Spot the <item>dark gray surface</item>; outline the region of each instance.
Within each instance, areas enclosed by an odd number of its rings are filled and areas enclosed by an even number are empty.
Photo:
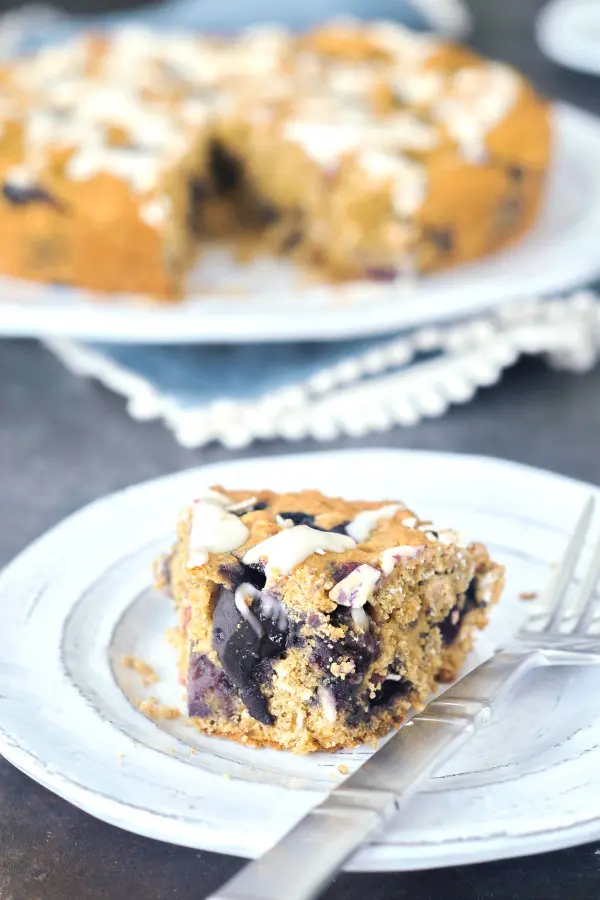
[[[0,565],[68,513],[91,500],[127,484],[175,470],[234,455],[215,447],[193,453],[178,447],[160,424],[136,424],[127,417],[121,401],[96,385],[71,376],[39,346],[26,342],[0,343]],[[168,846],[119,831],[80,812],[0,761],[0,900],[164,900],[200,900],[232,874],[240,862],[225,857]],[[600,483],[600,370],[581,376],[552,372],[537,361],[526,361],[508,374],[501,385],[482,392],[472,404],[452,410],[445,418],[363,441],[344,440],[330,446],[389,446],[473,452],[505,457]],[[340,877],[326,895],[327,900],[453,900],[594,900],[600,896],[600,849],[591,845],[541,857],[421,873]],[[474,43],[483,52],[513,60],[548,91],[600,112],[600,81],[558,69],[541,57],[531,44],[530,25],[536,2],[478,0],[472,4],[479,21]],[[244,455],[271,454],[314,449],[314,445],[273,443],[257,445]]]

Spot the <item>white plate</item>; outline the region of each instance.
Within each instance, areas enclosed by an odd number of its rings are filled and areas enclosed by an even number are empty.
[[[600,6],[596,0],[552,0],[539,12],[535,25],[536,38],[541,49],[549,58],[562,65],[572,69],[594,75],[600,75]]]
[[[475,263],[399,285],[359,283],[343,286],[299,287],[297,273],[290,264],[264,259],[248,266],[237,265],[223,252],[210,253],[194,276],[203,284],[221,285],[220,293],[190,295],[184,303],[153,307],[134,299],[92,301],[83,291],[0,279],[0,336],[66,336],[93,341],[186,342],[212,342],[326,340],[392,333],[406,328],[477,313],[518,297],[559,291],[583,283],[600,274],[598,235],[600,231],[600,126],[596,118],[563,104],[555,109],[556,149],[545,206],[537,227],[516,246]]]
[[[149,587],[151,559],[170,542],[177,512],[202,484],[291,489],[315,486],[332,493],[378,498],[398,496],[438,522],[447,522],[486,541],[495,557],[508,565],[507,592],[476,652],[480,657],[516,628],[529,607],[517,595],[543,586],[588,493],[596,489],[554,475],[490,459],[394,451],[374,450],[236,461],[181,473],[126,490],[89,506],[44,536],[9,566],[0,579],[0,751],[24,772],[81,808],[109,822],[141,834],[194,847],[251,856],[264,851],[341,777],[337,766],[343,762],[352,771],[368,749],[300,757],[270,750],[256,750],[200,735],[177,721],[150,722],[131,702],[150,693],[169,703],[180,703],[173,653],[163,638],[171,619],[169,604]],[[534,675],[513,708],[508,707],[432,780],[407,813],[349,863],[353,870],[392,870],[470,862],[545,851],[600,837],[600,696],[597,673],[580,671]],[[134,653],[152,664],[161,675],[161,683],[145,691],[138,676],[120,665],[122,653]]]

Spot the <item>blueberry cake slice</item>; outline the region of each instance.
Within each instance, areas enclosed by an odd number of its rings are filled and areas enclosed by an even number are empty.
[[[400,502],[350,502],[313,491],[282,494],[214,489],[200,495],[180,520],[177,543],[159,568],[159,584],[173,597],[177,610],[181,681],[186,687],[191,722],[203,732],[258,746],[269,746],[301,753],[347,747],[382,736],[403,720],[410,708],[423,706],[439,681],[455,679],[472,644],[473,630],[486,626],[490,607],[500,598],[504,576],[503,567],[491,561],[485,547],[419,519]]]

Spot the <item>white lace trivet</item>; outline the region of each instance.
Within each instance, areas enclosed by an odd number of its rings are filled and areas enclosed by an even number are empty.
[[[155,346],[83,344],[57,338],[45,343],[74,374],[96,378],[107,387],[126,398],[129,415],[138,420],[162,418],[180,444],[194,448],[215,440],[231,448],[243,447],[258,439],[272,438],[330,440],[341,435],[361,436],[443,414],[451,404],[468,402],[479,388],[498,382],[504,370],[524,354],[544,355],[551,365],[575,372],[588,370],[596,361],[600,351],[600,297],[590,291],[580,291],[564,299],[519,301],[490,316],[447,327],[422,329],[393,339],[331,344],[208,346]]]

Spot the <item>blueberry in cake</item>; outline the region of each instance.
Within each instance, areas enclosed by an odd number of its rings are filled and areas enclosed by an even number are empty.
[[[316,491],[283,494],[212,489],[197,498],[179,522],[177,543],[157,567],[159,585],[173,598],[178,614],[177,638],[181,681],[187,688],[188,711],[193,724],[203,732],[258,746],[269,746],[301,753],[347,747],[382,736],[403,720],[411,707],[422,708],[439,681],[455,679],[471,646],[474,630],[486,626],[489,609],[497,602],[503,586],[504,568],[491,561],[484,546],[420,520],[401,503],[352,502],[324,496]]]
[[[28,279],[73,284],[99,291],[139,292],[165,299],[184,293],[186,276],[208,242],[225,237],[249,253],[266,251],[291,257],[326,279],[394,280],[397,276],[443,268],[493,252],[529,230],[536,217],[549,161],[551,129],[548,107],[524,78],[507,65],[482,59],[469,49],[386,22],[360,23],[345,19],[299,35],[274,27],[257,27],[233,38],[159,33],[137,28],[122,28],[109,35],[89,34],[0,65],[0,273]]]

